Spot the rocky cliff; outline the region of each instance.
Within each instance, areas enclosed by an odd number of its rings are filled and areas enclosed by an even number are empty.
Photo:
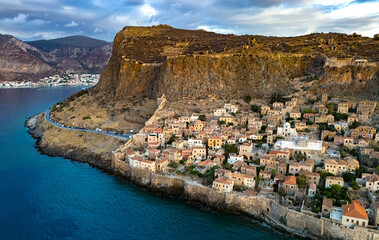
[[[351,64],[358,58],[363,58],[371,62],[378,61],[379,55],[378,41],[354,35],[336,34],[314,34],[290,38],[281,38],[277,37],[224,35],[200,30],[186,30],[176,29],[166,25],[161,25],[152,27],[126,27],[116,35],[112,55],[106,70],[102,74],[99,84],[94,88],[94,93],[106,93],[117,98],[134,97],[144,97],[155,98],[164,93],[169,101],[186,96],[197,98],[217,97],[226,98],[237,98],[249,94],[264,97],[276,92],[290,94],[299,91],[295,78],[306,76],[312,77],[316,76],[321,81],[315,83],[314,89],[323,89],[331,93],[339,93],[342,87],[345,94],[363,94],[372,90],[372,86],[377,86],[377,77],[378,69],[377,65],[368,67],[364,66],[355,66],[346,74],[346,69],[326,66],[327,59],[334,57],[341,58],[350,58]]]
[[[70,70],[77,72],[82,72],[99,73],[104,70],[110,57],[112,50],[112,43],[107,42],[82,36],[73,36],[59,39],[24,42],[12,36],[0,34],[0,81],[11,81],[34,80],[53,74]]]

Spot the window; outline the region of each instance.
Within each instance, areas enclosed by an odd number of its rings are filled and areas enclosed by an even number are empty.
[[[347,222],[349,222],[349,219],[346,219]]]

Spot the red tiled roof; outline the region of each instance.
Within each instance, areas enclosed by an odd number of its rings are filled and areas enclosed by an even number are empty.
[[[359,204],[355,202],[354,202],[350,204],[346,204],[342,206],[343,214],[343,216],[345,216],[357,218],[368,220],[368,217],[364,207]]]

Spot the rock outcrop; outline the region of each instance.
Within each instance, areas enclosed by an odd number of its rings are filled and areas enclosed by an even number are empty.
[[[363,58],[369,61],[378,61],[379,52],[378,48],[379,44],[372,39],[355,35],[335,34],[313,34],[304,36],[289,38],[254,36],[241,36],[217,34],[200,30],[186,30],[176,29],[166,25],[161,25],[152,27],[126,27],[116,35],[112,56],[106,69],[102,74],[99,84],[93,89],[95,93],[107,94],[116,98],[139,97],[156,98],[165,93],[168,100],[174,100],[184,96],[191,96],[195,98],[239,98],[244,95],[268,96],[274,93],[292,94],[298,91],[294,78],[306,76],[316,76],[321,80],[313,86],[331,93],[340,93],[340,88],[345,88],[344,93],[357,95],[368,93],[377,82],[378,65],[367,67],[363,64],[352,67],[349,80],[346,76],[341,76],[342,69],[326,66],[327,60],[332,57],[349,58],[351,62],[358,58]],[[346,81],[354,82],[358,80],[359,84],[346,84]],[[334,87],[331,89],[327,88],[328,84]]]

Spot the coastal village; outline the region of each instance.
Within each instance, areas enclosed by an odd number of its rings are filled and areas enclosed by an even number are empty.
[[[93,86],[97,84],[99,80],[100,74],[82,74],[74,73],[68,70],[66,73],[59,75],[55,75],[47,77],[40,79],[36,82],[30,81],[4,81],[0,83],[0,88],[28,88],[45,87],[68,86]]]
[[[133,168],[144,169],[156,174],[168,174],[174,176],[190,178],[197,183],[215,189],[219,192],[238,192],[251,196],[274,199],[284,206],[297,211],[310,213],[317,217],[329,218],[337,224],[351,228],[358,226],[375,229],[379,222],[379,201],[376,196],[379,192],[378,162],[379,158],[379,134],[377,130],[376,101],[365,100],[345,101],[323,94],[319,96],[298,97],[286,98],[280,95],[273,95],[270,102],[266,104],[256,103],[247,95],[243,100],[249,105],[250,111],[241,111],[238,103],[226,103],[222,106],[204,114],[200,112],[186,116],[178,115],[174,117],[161,119],[160,124],[147,124],[138,134],[117,153],[117,158]],[[163,98],[158,99],[158,104],[162,104]]]

